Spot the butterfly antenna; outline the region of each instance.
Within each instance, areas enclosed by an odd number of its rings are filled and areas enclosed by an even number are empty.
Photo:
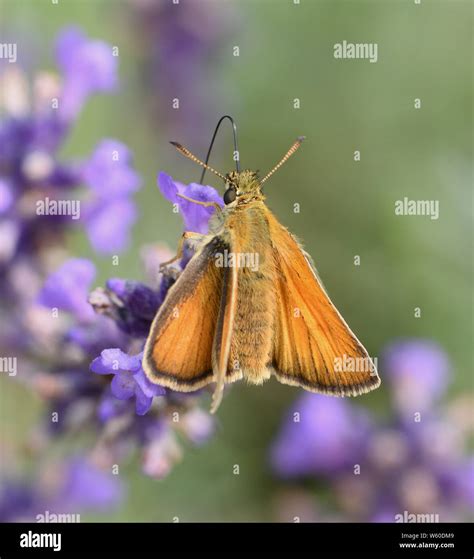
[[[276,166],[259,182],[262,184],[270,178],[289,158],[295,153],[302,143],[305,138],[304,136],[297,137],[297,139],[289,149],[287,152]]]
[[[199,159],[194,155],[186,148],[180,144],[176,142],[171,141],[170,143],[175,146],[177,150],[185,156],[201,166],[206,170],[208,170],[216,175],[225,181],[226,181],[226,177],[210,166]]]
[[[240,172],[239,152],[238,148],[237,139],[237,128],[233,118],[229,115],[223,115],[219,120],[217,124],[211,140],[205,161],[206,166],[207,165],[210,157],[216,136],[222,122],[226,119],[228,119],[232,126],[233,137],[234,151],[234,157],[236,153],[237,158],[235,159],[236,165],[236,171]],[[202,184],[206,173],[206,168],[204,168],[201,175],[199,183]]]

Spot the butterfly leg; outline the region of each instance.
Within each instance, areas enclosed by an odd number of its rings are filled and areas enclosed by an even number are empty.
[[[189,239],[193,239],[197,241],[202,240],[205,236],[199,233],[193,232],[184,232],[181,237],[178,244],[177,253],[174,257],[167,261],[160,264],[159,271],[161,272],[174,262],[182,258],[184,249],[184,243]]]
[[[215,211],[219,214],[222,214],[222,207],[216,202],[206,202],[195,200],[186,196],[182,194],[176,194],[180,197],[188,201],[204,207],[213,207],[217,210]]]

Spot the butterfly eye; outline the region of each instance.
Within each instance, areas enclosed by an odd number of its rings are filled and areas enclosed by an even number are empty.
[[[235,189],[231,188],[228,188],[225,192],[223,198],[225,204],[227,205],[235,201],[236,197],[236,193]]]

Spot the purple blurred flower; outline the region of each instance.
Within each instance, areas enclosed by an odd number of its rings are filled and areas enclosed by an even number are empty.
[[[114,376],[111,385],[111,391],[114,396],[120,400],[127,400],[135,396],[136,400],[136,414],[143,415],[147,413],[151,406],[154,396],[161,396],[166,393],[165,389],[158,385],[151,383],[145,375],[141,364],[142,354],[130,356],[119,349],[106,349],[102,351],[100,356],[93,360],[90,366],[91,371],[100,374],[113,374]]]
[[[25,521],[30,520],[34,513],[36,502],[36,493],[34,488],[29,485],[20,482],[16,480],[4,480],[0,488],[0,522]]]
[[[36,76],[34,87],[36,98],[19,116],[12,94],[6,95],[5,116],[0,123],[0,233],[2,247],[0,261],[11,268],[22,256],[31,259],[54,246],[64,245],[64,236],[68,230],[81,225],[86,229],[92,244],[97,251],[116,253],[125,247],[130,227],[136,219],[136,212],[130,196],[140,187],[140,179],[132,167],[132,156],[125,144],[109,138],[100,142],[88,161],[83,162],[60,161],[58,155],[59,147],[66,141],[79,107],[92,92],[109,91],[117,84],[117,58],[112,53],[112,47],[100,41],[89,40],[79,29],[67,29],[59,37],[57,52],[59,65],[64,73],[63,93],[53,77]],[[26,90],[26,80],[20,68],[7,69],[2,76],[11,92]],[[80,216],[38,210],[38,203],[46,208],[64,201],[78,203]],[[51,99],[60,97],[58,109],[51,107]],[[0,282],[5,281],[5,269],[0,270]]]
[[[113,394],[111,389],[104,392],[98,405],[97,415],[101,423],[105,424],[114,418],[123,415],[128,410],[129,401],[117,399]]]
[[[444,393],[449,381],[450,365],[445,352],[433,342],[425,340],[408,340],[391,344],[384,353],[384,367],[392,388],[391,395],[394,400],[395,405],[400,414],[408,419],[412,419],[415,412],[422,414],[429,411]]]
[[[128,195],[134,192],[139,188],[140,182],[140,176],[131,168],[132,162],[132,157],[129,149],[122,143],[112,139],[104,139],[99,143],[90,159],[83,165],[81,174],[84,181],[100,196],[107,199],[123,195]]]
[[[207,86],[212,79],[209,62],[217,59],[221,48],[228,48],[230,38],[239,28],[239,13],[227,2],[216,2],[210,10],[203,2],[182,2],[178,5],[171,2],[158,2],[138,0],[131,0],[130,4],[138,23],[131,27],[139,33],[137,44],[143,49],[142,58],[146,66],[145,74],[149,81],[147,88],[158,113],[157,119],[161,129],[168,124],[172,125],[174,133],[190,139],[202,140],[202,130],[208,126],[209,120],[215,118],[215,101],[213,90]],[[179,110],[172,104],[179,99]]]
[[[154,477],[163,477],[181,457],[182,451],[177,435],[194,444],[203,444],[214,432],[214,422],[210,415],[198,408],[198,396],[191,394],[181,398],[148,380],[141,366],[142,354],[138,352],[142,349],[152,321],[167,293],[180,271],[174,268],[157,275],[153,288],[136,281],[114,278],[107,281],[105,289],[95,289],[88,297],[88,292],[95,275],[95,268],[90,261],[79,259],[68,260],[47,278],[36,300],[46,307],[56,307],[69,313],[68,321],[54,323],[58,330],[46,351],[50,361],[45,371],[37,372],[32,368],[30,382],[48,403],[50,414],[58,413],[59,422],[46,421],[41,427],[41,440],[92,425],[108,436],[100,437],[94,451],[95,458],[103,464],[115,464],[135,447],[141,451],[144,472]],[[85,174],[92,185],[100,173],[100,161],[115,145],[109,144]],[[134,188],[133,181],[124,181],[116,191],[119,197]],[[206,227],[210,212],[206,212],[198,220]],[[179,410],[179,421],[170,421],[169,416]],[[154,396],[161,396],[156,406],[152,406]],[[106,165],[103,170],[103,177],[106,182],[108,170]],[[104,375],[114,375],[110,383]],[[128,163],[125,149],[124,164]],[[96,375],[85,373],[91,369]],[[89,312],[92,307],[96,314]]]
[[[178,196],[178,194],[182,194],[194,200],[205,202],[215,202],[222,206],[224,205],[222,196],[212,187],[193,183],[186,185],[173,180],[170,176],[163,172],[159,172],[158,183],[160,190],[164,197],[172,203],[177,205],[184,221],[184,226],[185,230],[204,234],[208,232],[208,224],[209,220],[216,210],[212,207],[204,207],[193,203]]]
[[[98,252],[109,253],[121,252],[127,246],[130,228],[136,220],[137,214],[135,206],[130,197],[140,186],[141,181],[139,175],[132,169],[132,157],[130,151],[123,143],[111,139],[107,139],[100,142],[89,160],[82,165],[80,172],[81,180],[90,187],[93,197],[85,203],[83,219],[91,244]]]
[[[152,437],[144,447],[143,454],[142,469],[145,474],[155,479],[162,479],[169,474],[172,468],[182,457],[182,450],[176,439],[175,434],[169,430],[165,430]]]
[[[132,158],[129,149],[122,143],[111,139],[107,139],[100,142],[90,159],[82,165],[80,173],[81,178],[90,188],[95,196],[85,204],[84,218],[86,229],[92,245],[98,252],[113,253],[123,250],[126,246],[128,241],[129,229],[136,219],[136,211],[135,206],[129,196],[138,189],[141,181],[139,175],[132,169]]]
[[[452,483],[452,489],[456,498],[466,502],[467,507],[471,513],[474,512],[474,455],[470,455],[459,463],[456,466],[452,473],[451,481]]]
[[[75,457],[66,464],[63,480],[59,488],[57,498],[49,505],[49,509],[57,512],[95,509],[99,510],[111,508],[117,506],[123,497],[123,487],[118,477],[102,470],[82,457]]]
[[[89,261],[85,259],[70,259],[63,264],[59,269],[48,277],[38,297],[38,302],[42,305],[51,308],[57,308],[74,314],[80,321],[90,319],[95,316],[93,310],[87,301],[87,296],[96,273],[94,265]]]
[[[100,199],[90,205],[87,210],[86,230],[92,246],[97,252],[113,254],[124,250],[128,244],[130,227],[135,223],[137,216],[135,205],[128,197],[122,197],[115,200],[110,200]]]
[[[467,432],[457,421],[464,418],[463,406],[451,415],[437,405],[449,381],[450,365],[446,355],[436,344],[426,341],[413,340],[392,344],[387,350],[385,372],[389,375],[393,405],[392,416],[384,420],[362,412],[348,401],[306,394],[300,398],[289,419],[285,421],[271,451],[271,458],[275,473],[284,478],[313,477],[331,489],[333,498],[347,520],[379,522],[393,522],[406,513],[439,514],[439,521],[454,521],[465,517],[467,511],[472,508],[474,493],[472,461],[466,457],[467,445]]]
[[[0,494],[0,521],[5,522],[38,522],[48,514],[76,514],[93,509],[102,511],[118,506],[124,497],[124,487],[119,478],[99,468],[84,456],[77,456],[63,463],[53,462],[36,472],[36,478],[30,481],[20,481],[6,480],[3,484]]]
[[[64,81],[59,110],[61,119],[69,121],[77,116],[88,97],[93,93],[113,91],[117,87],[118,57],[114,56],[112,47],[103,41],[88,39],[78,27],[70,27],[63,30],[59,36],[56,45],[56,56],[58,65],[63,73]]]
[[[70,327],[65,335],[64,341],[82,350],[85,355],[97,355],[103,348],[126,343],[126,337],[119,329],[115,323],[102,316],[95,316],[94,320],[90,320],[74,324]]]
[[[181,421],[181,427],[187,438],[197,445],[200,445],[208,441],[215,431],[215,424],[211,416],[206,412],[199,408],[193,408],[185,414]]]
[[[102,393],[97,409],[97,416],[102,424],[109,424],[120,418],[128,422],[125,430],[126,438],[134,438],[142,450],[144,472],[153,477],[160,478],[166,475],[183,453],[175,435],[179,431],[189,441],[195,444],[202,444],[214,433],[214,420],[197,406],[197,394],[190,394],[181,398],[174,393],[150,382],[144,373],[141,362],[143,353],[130,354],[118,349],[105,349],[90,365],[91,370],[100,375],[114,375],[111,383]],[[113,277],[107,281],[105,288],[97,288],[89,295],[89,301],[96,312],[111,319],[129,340],[128,347],[132,346],[135,352],[143,347],[152,322],[169,289],[181,271],[176,268],[169,268],[153,278],[153,288],[140,282]],[[191,188],[191,194],[199,199],[220,199],[214,189],[200,185],[178,185],[163,173],[165,194],[169,200],[179,204],[187,224],[193,224],[202,231],[207,231],[209,219],[213,212],[206,209],[196,212],[180,204],[182,200],[177,196],[178,190],[187,192]],[[169,421],[166,416],[171,411],[179,409],[179,421]],[[128,403],[135,397],[135,412],[132,416]],[[160,396],[159,405],[151,407],[154,396]],[[157,254],[154,250],[153,267],[158,270]],[[165,251],[159,249],[160,261]],[[186,261],[182,261],[181,268],[186,265]],[[119,446],[118,438],[113,445]],[[149,248],[145,254],[151,254]]]
[[[130,152],[122,143],[109,139],[100,142],[88,161],[62,161],[58,155],[87,96],[94,92],[112,90],[117,82],[117,58],[113,56],[112,47],[102,42],[87,39],[81,31],[69,29],[60,36],[57,49],[58,63],[64,74],[62,91],[59,78],[50,74],[37,74],[30,89],[27,77],[19,66],[5,68],[2,74],[2,118],[0,122],[0,288],[2,292],[1,313],[5,327],[0,330],[0,351],[5,354],[15,352],[24,363],[32,361],[31,365],[22,367],[21,382],[29,382],[36,392],[38,382],[46,392],[53,408],[62,410],[61,421],[47,424],[45,432],[58,435],[68,428],[70,417],[85,410],[102,391],[98,380],[78,381],[77,370],[87,371],[90,361],[105,347],[123,346],[125,338],[113,322],[104,317],[97,317],[86,299],[96,272],[91,262],[78,259],[67,262],[44,280],[63,253],[67,235],[74,229],[81,228],[88,233],[92,245],[97,251],[117,253],[125,247],[136,212],[131,196],[139,186],[139,178],[133,169]],[[42,306],[61,309],[70,315],[64,320],[56,320]],[[76,210],[56,212],[58,203],[76,204]],[[51,99],[59,99],[58,109],[53,108]],[[30,101],[27,93],[32,89],[35,97]],[[32,365],[34,361],[42,363],[40,367]],[[53,212],[43,211],[52,206]]]
[[[68,29],[58,40],[58,64],[64,75],[62,91],[56,78],[38,77],[33,88],[37,95],[31,109],[23,110],[20,117],[15,99],[8,101],[13,109],[0,124],[0,286],[4,296],[0,307],[7,327],[0,334],[0,346],[6,352],[20,356],[22,367],[17,379],[45,401],[47,411],[31,435],[30,452],[44,454],[53,439],[87,430],[98,434],[91,454],[94,463],[110,467],[135,448],[141,451],[144,471],[158,477],[167,473],[183,453],[177,437],[199,445],[212,433],[213,421],[207,413],[198,409],[198,398],[194,394],[180,399],[170,391],[149,382],[141,366],[141,351],[152,320],[180,270],[155,275],[152,288],[139,282],[112,278],[104,290],[95,290],[87,299],[96,271],[91,261],[71,258],[51,273],[51,269],[65,253],[65,238],[74,225],[86,230],[92,245],[97,251],[116,253],[125,246],[136,212],[131,196],[140,187],[140,179],[133,169],[130,152],[124,144],[111,139],[102,140],[87,161],[59,161],[58,154],[85,100],[93,92],[112,90],[116,85],[117,62],[111,47],[99,41],[90,41],[80,31]],[[104,503],[116,503],[116,482],[79,457],[64,468],[58,493],[40,480],[15,484],[6,479],[8,491],[1,491],[0,515],[29,519],[35,511],[82,507],[101,508]],[[66,201],[81,202],[80,218],[74,222],[70,216],[38,211],[38,203]],[[26,81],[20,68],[16,74],[7,68],[15,82],[9,91],[26,90]],[[183,419],[180,423],[169,420],[177,409]],[[199,220],[203,227],[212,212],[206,210]],[[47,309],[60,308],[59,321]],[[52,109],[51,99],[59,98],[59,110]],[[153,407],[154,396],[161,396]],[[112,382],[104,377],[113,374]]]
[[[8,211],[12,205],[14,200],[14,196],[12,190],[12,186],[9,180],[5,180],[0,178],[0,217],[4,213]]]
[[[271,456],[273,467],[278,474],[284,477],[307,475],[314,475],[320,473],[333,473],[357,462],[364,449],[371,427],[368,414],[359,408],[347,406],[343,400],[319,395],[306,393],[299,398],[290,415],[291,419],[284,423],[282,431],[272,449]]]

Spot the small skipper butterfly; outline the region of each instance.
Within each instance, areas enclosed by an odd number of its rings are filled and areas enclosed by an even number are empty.
[[[216,382],[211,409],[214,413],[220,404],[225,384],[243,379],[252,384],[261,384],[273,375],[282,383],[333,396],[354,396],[371,391],[379,386],[380,380],[375,367],[367,352],[334,306],[320,281],[312,260],[295,237],[283,226],[266,206],[262,186],[298,149],[303,139],[299,137],[277,165],[262,180],[251,170],[234,171],[223,175],[196,157],[182,145],[172,142],[181,153],[225,181],[224,208],[213,202],[201,202],[182,196],[189,201],[205,206],[215,206],[216,210],[210,221],[210,233],[204,236],[190,231],[183,234],[177,256],[165,265],[181,257],[184,243],[189,242],[195,249],[194,255],[169,291],[152,324],[145,348],[143,364],[145,372],[150,381],[177,391],[190,392]]]

